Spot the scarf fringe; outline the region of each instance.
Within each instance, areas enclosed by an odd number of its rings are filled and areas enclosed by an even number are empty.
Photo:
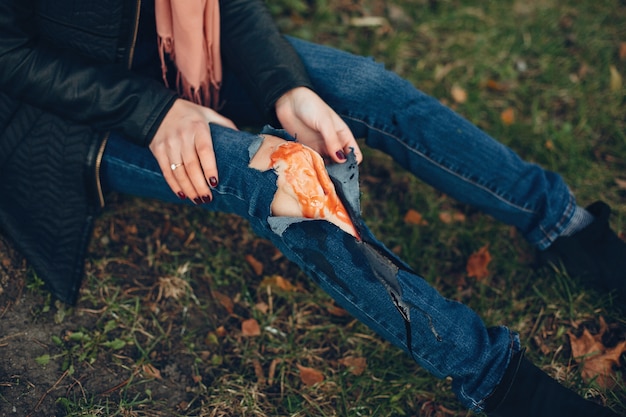
[[[195,86],[190,83],[179,70],[177,70],[176,79],[176,90],[181,97],[197,104],[216,109],[219,107],[219,93],[221,86],[221,82],[217,81],[215,75],[211,69],[207,67],[207,77],[199,85]],[[163,81],[166,87],[170,87],[167,75],[168,70],[167,59],[175,64],[174,39],[158,37],[158,47]]]

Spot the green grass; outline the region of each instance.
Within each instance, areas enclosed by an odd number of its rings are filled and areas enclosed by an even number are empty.
[[[398,350],[349,317],[331,313],[332,301],[284,258],[269,261],[275,254],[270,244],[255,237],[244,222],[231,216],[118,197],[98,222],[81,298],[74,310],[50,301],[31,277],[32,321],[62,325],[62,331],[51,334],[45,354],[33,359],[32,367],[57,374],[64,389],[48,395],[69,416],[415,416],[470,415],[455,400],[448,381],[435,380]],[[583,205],[602,198],[614,207],[613,227],[626,231],[626,193],[614,180],[626,180],[626,89],[611,90],[610,67],[626,77],[626,61],[618,56],[620,42],[626,42],[626,3],[606,0],[537,1],[401,0],[392,1],[278,0],[269,3],[283,31],[378,59],[428,93],[435,96],[528,159],[563,174]],[[362,170],[364,218],[377,234],[444,294],[472,306],[489,325],[506,324],[519,332],[531,358],[543,369],[583,395],[595,396],[623,414],[626,410],[626,391],[622,382],[610,392],[583,383],[573,363],[566,333],[583,325],[597,326],[599,316],[605,317],[617,339],[624,337],[625,322],[608,297],[588,289],[557,272],[532,269],[532,249],[514,230],[448,198],[397,168],[387,157],[369,149]],[[465,275],[467,256],[487,244],[493,257],[489,278],[479,282]],[[260,285],[263,278],[280,274],[299,289],[290,293]],[[302,384],[298,365],[318,369],[326,379],[313,387]],[[363,374],[354,376],[340,361],[347,356],[368,358]],[[261,337],[242,337],[240,321],[253,317],[261,324]],[[389,24],[371,27],[352,27],[351,17],[384,16]],[[402,219],[410,208],[423,214],[426,226],[406,225]],[[262,275],[257,277],[244,258],[251,253],[267,266]],[[443,210],[463,213],[466,220],[447,224],[438,218]],[[450,92],[455,84],[467,92],[467,101],[456,104]],[[516,122],[503,124],[501,112],[513,108]],[[173,283],[181,291],[177,299],[164,294]],[[498,92],[485,87],[490,80],[506,87]],[[220,294],[233,303],[226,307]]]

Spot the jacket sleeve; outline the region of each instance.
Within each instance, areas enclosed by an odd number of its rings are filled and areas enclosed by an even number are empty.
[[[56,47],[39,36],[36,23],[34,0],[1,0],[0,5],[0,90],[15,99],[78,123],[90,125],[98,129],[110,129],[119,131],[136,143],[144,146],[148,144],[176,97],[175,93],[154,81],[135,75],[121,64],[96,62],[87,58],[70,49]]]
[[[263,0],[220,0],[222,57],[230,70],[234,71],[243,83],[256,105],[271,121],[276,122],[274,103],[286,92],[296,87],[303,86],[313,89],[312,83],[300,58],[292,46],[279,32]]]

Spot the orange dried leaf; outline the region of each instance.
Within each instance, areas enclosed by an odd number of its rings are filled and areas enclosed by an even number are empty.
[[[227,334],[227,332],[224,326],[220,326],[215,330],[215,334],[219,337],[225,337]]]
[[[622,190],[626,189],[626,179],[615,178],[614,180],[619,189],[623,189]]]
[[[619,48],[619,58],[621,61],[625,61],[626,59],[626,42],[621,42]]]
[[[281,363],[283,359],[273,359],[271,363],[270,364],[268,372],[268,383],[269,385],[273,385],[274,379],[276,373],[276,369],[277,365]]]
[[[411,209],[409,209],[405,215],[404,218],[404,222],[408,224],[419,225],[426,225],[427,223],[423,218],[423,217],[420,213],[415,210]]]
[[[620,357],[626,350],[626,341],[622,341],[613,347],[607,348],[602,342],[602,336],[609,329],[602,317],[600,317],[600,330],[598,334],[592,335],[588,329],[584,329],[581,336],[577,337],[570,332],[568,332],[574,360],[581,364],[581,376],[585,382],[589,382],[593,380],[604,388],[610,389],[615,385],[616,377],[615,368],[619,367],[620,363]]]
[[[234,303],[231,298],[224,294],[214,290],[212,291],[211,291],[213,298],[220,304],[224,307],[229,314],[233,314],[234,310]]]
[[[349,315],[349,314],[346,310],[335,305],[329,304],[326,308],[329,313],[334,316],[339,317],[344,317]]]
[[[259,360],[255,358],[252,362],[253,362],[253,366],[255,374],[257,378],[258,383],[261,385],[265,385],[266,381],[264,374],[263,369]]]
[[[272,288],[276,288],[284,291],[291,292],[298,290],[294,285],[290,283],[290,281],[279,275],[275,275],[273,276],[264,278],[259,286],[264,287],[271,286]]]
[[[349,370],[353,375],[358,376],[362,374],[365,370],[367,366],[366,358],[360,357],[347,356],[339,360],[339,363],[344,366],[350,368]]]
[[[448,211],[444,211],[439,213],[439,220],[446,224],[450,224],[453,222],[463,222],[467,219],[463,213],[457,212]]]
[[[258,276],[262,275],[264,267],[264,265],[253,256],[251,255],[246,255],[245,259],[252,268],[255,274]]]
[[[269,310],[269,306],[267,303],[263,302],[260,302],[255,304],[255,309],[259,311],[264,314],[268,314],[267,313]]]
[[[504,92],[508,90],[509,86],[505,84],[495,80],[491,79],[488,79],[485,85],[487,88],[489,90],[497,92]]]
[[[150,364],[143,364],[141,368],[142,371],[146,377],[156,379],[160,379],[162,378],[159,370],[152,365]]]
[[[241,327],[242,335],[246,337],[253,337],[260,336],[261,332],[260,327],[256,319],[252,318],[242,321]]]
[[[501,112],[500,118],[503,124],[508,126],[509,125],[513,124],[515,121],[515,113],[513,108],[508,108]]]
[[[315,369],[307,367],[302,366],[298,364],[297,365],[300,372],[300,378],[303,384],[307,386],[312,386],[323,381],[324,377],[321,372]]]
[[[479,280],[488,277],[489,273],[487,268],[492,259],[487,244],[471,255],[468,260],[466,266],[467,275],[470,277],[474,277]]]
[[[467,92],[461,87],[456,84],[452,86],[451,91],[451,95],[453,99],[456,103],[461,104],[465,103],[467,100]]]

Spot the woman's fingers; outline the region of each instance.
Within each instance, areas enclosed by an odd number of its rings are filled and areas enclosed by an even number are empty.
[[[216,162],[209,123],[216,123],[230,128],[237,129],[233,122],[210,109],[205,108],[184,100],[177,100],[163,120],[150,145],[150,149],[157,160],[162,171],[164,178],[174,193],[181,198],[188,198],[197,204],[207,203],[212,200],[211,188],[217,186],[219,181]]]
[[[179,181],[184,190],[186,186],[193,190],[189,196],[196,204],[207,203],[212,200],[212,194],[209,185],[209,178],[213,181],[213,186],[217,186],[217,166],[213,149],[211,134],[208,124],[195,125],[189,139],[183,141],[182,157],[185,165],[184,173],[180,174],[185,177]]]

